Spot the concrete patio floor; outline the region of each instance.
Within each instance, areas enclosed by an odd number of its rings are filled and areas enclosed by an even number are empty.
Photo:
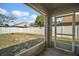
[[[75,56],[75,54],[63,51],[58,49],[52,48],[46,48],[46,49],[37,55],[38,56]]]

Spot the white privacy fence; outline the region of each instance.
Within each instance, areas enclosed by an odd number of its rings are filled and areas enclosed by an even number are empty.
[[[36,27],[24,28],[12,27],[0,27],[0,34],[11,33],[25,33],[38,34],[43,34],[44,36],[44,27],[41,28],[41,29],[38,27]]]
[[[73,33],[73,29],[72,26],[57,26],[57,31],[56,29],[57,33],[64,34],[70,34],[68,35],[56,35],[59,36],[65,37],[72,38]],[[79,25],[77,26],[75,26],[75,38],[79,38]],[[54,31],[55,29],[53,26],[52,32],[53,30],[53,37],[55,33]]]
[[[44,27],[41,27],[41,30],[40,27],[36,27],[24,28],[11,27],[0,27],[0,34],[11,33],[26,33],[35,34],[39,34],[44,35],[45,34],[45,30]],[[65,34],[72,34],[72,26],[64,26],[62,27],[58,26],[57,29],[57,33],[61,33],[61,32]],[[76,38],[79,37],[79,29],[78,31],[79,27],[79,26],[76,26],[75,29],[75,36]],[[53,28],[52,31],[52,32],[53,37],[55,32],[54,31],[54,27],[51,28]],[[68,36],[62,35],[65,37],[70,37],[72,36]],[[62,29],[64,30],[61,30]]]

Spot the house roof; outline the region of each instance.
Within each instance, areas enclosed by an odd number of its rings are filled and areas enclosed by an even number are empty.
[[[15,27],[17,25],[26,24],[30,24],[27,22],[23,22],[15,24]]]

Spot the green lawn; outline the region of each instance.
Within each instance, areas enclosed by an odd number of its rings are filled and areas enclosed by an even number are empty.
[[[66,43],[72,43],[72,38],[62,37],[58,37],[57,36],[56,41],[58,41]],[[79,38],[74,40],[76,41],[74,42],[79,43]]]
[[[38,40],[40,38],[44,38],[42,35],[32,34],[18,33],[11,33],[7,34],[1,34],[0,37],[0,49],[12,46],[18,44],[28,41],[37,39],[35,40]],[[61,37],[57,37],[57,41],[63,42],[66,43],[72,43],[72,39],[71,38]],[[79,43],[79,39],[76,39],[75,42],[78,43]]]
[[[43,36],[41,35],[31,34],[19,33],[11,33],[7,34],[1,34],[0,37],[0,49],[12,46],[18,44],[31,40],[34,40],[39,38],[43,38]]]
[[[56,40],[56,47],[61,48],[65,50],[73,51],[72,50],[72,38],[62,37],[57,37]],[[75,44],[76,48],[79,48],[79,38],[77,39],[75,39]],[[55,38],[53,37],[52,37],[53,39]]]

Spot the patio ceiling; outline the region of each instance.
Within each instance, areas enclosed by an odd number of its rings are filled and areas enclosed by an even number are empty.
[[[79,11],[79,4],[77,3],[28,3],[28,5],[29,5],[38,11],[39,10],[44,13],[46,14],[49,13],[53,15],[57,15],[61,14],[70,13],[77,11]]]
[[[62,7],[70,4],[66,3],[61,3],[63,4],[57,3],[43,3],[45,4],[41,4],[48,10],[51,10],[52,8],[52,10],[57,8]]]

